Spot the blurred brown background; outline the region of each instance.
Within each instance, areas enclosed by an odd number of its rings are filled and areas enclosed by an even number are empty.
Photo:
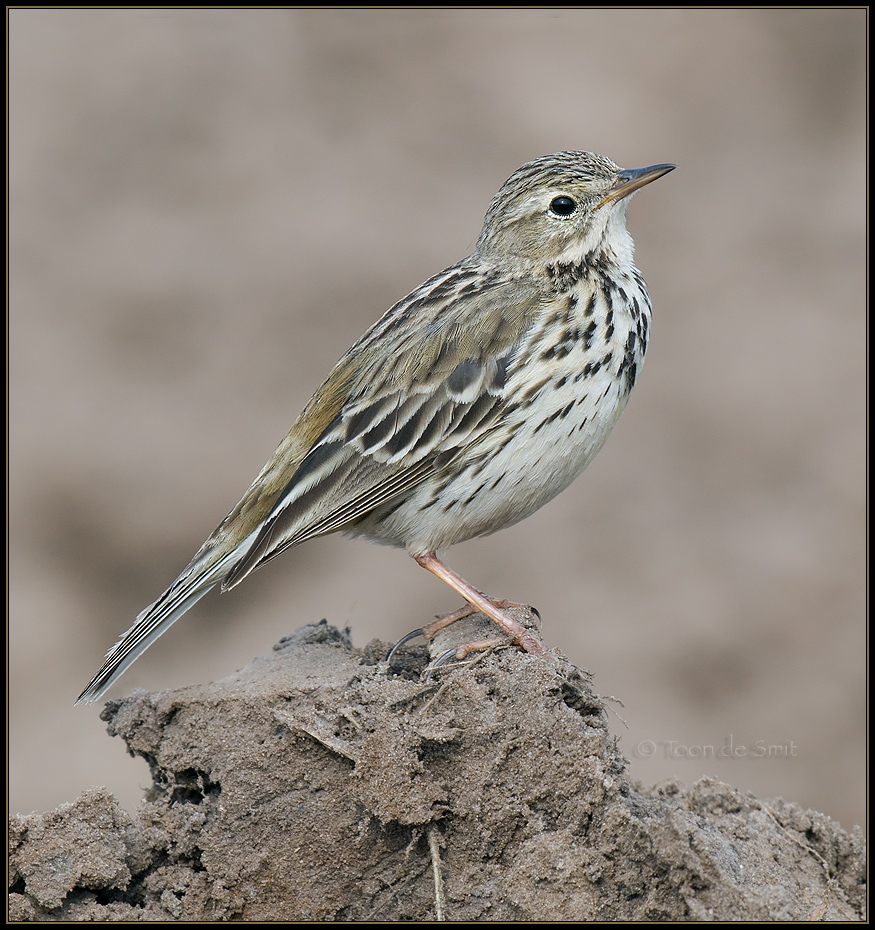
[[[627,412],[587,474],[556,501],[514,529],[452,549],[447,561],[485,591],[538,605],[546,639],[595,673],[596,688],[625,702],[612,726],[641,781],[712,775],[764,797],[780,794],[852,825],[865,817],[866,10],[63,10],[14,10],[10,14],[10,799],[12,811],[45,810],[103,783],[132,808],[148,780],[147,769],[106,736],[97,709],[71,706],[108,647],[174,576],[241,495],[335,360],[395,299],[471,250],[492,194],[513,170],[530,158],[565,148],[593,149],[630,168],[670,160],[681,167],[634,199],[628,219],[655,308],[651,351]],[[211,594],[140,660],[111,693],[175,687],[225,676],[307,621],[351,625],[355,643],[394,638],[458,603],[456,596],[400,552],[338,537],[312,543],[283,556],[225,598]]]

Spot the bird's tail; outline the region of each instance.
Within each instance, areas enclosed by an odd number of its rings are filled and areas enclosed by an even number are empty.
[[[219,581],[249,549],[256,535],[254,533],[233,549],[223,554],[219,548],[203,548],[186,569],[156,601],[139,614],[135,622],[109,651],[103,664],[77,699],[76,704],[96,702],[133,662]]]

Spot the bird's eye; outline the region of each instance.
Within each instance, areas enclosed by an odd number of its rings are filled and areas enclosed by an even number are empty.
[[[571,215],[577,209],[577,202],[570,197],[562,195],[554,198],[550,204],[550,211],[555,215],[565,217]]]

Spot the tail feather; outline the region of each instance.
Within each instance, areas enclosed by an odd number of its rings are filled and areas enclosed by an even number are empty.
[[[103,664],[77,699],[76,703],[95,703],[137,658],[147,649],[220,580],[246,552],[254,540],[254,533],[237,547],[223,555],[215,550],[200,553],[176,581],[152,604],[139,614],[135,622],[109,651]]]

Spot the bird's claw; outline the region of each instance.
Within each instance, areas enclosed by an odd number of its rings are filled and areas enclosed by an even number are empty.
[[[403,645],[409,641],[423,635],[423,628],[418,628],[411,631],[398,640],[391,649],[387,657],[386,661],[390,663],[398,649]]]

